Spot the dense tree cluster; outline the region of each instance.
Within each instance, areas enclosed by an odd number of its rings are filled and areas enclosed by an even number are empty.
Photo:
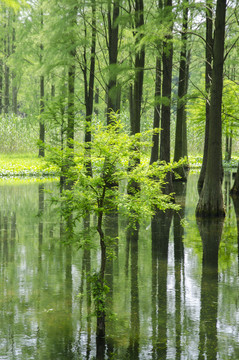
[[[232,148],[232,139],[237,134],[238,84],[238,68],[236,59],[238,55],[238,1],[212,0],[199,1],[193,0],[182,0],[178,2],[170,0],[102,0],[98,1],[72,0],[31,0],[21,2],[5,0],[1,5],[0,109],[5,118],[12,113],[17,114],[30,123],[33,130],[38,132],[39,156],[45,156],[45,144],[57,144],[63,150],[74,146],[74,138],[88,143],[88,173],[92,174],[90,158],[91,122],[111,123],[111,112],[120,113],[126,131],[134,135],[146,129],[162,129],[153,133],[153,145],[148,159],[151,164],[159,160],[167,162],[188,157],[188,150],[193,142],[202,140],[202,135],[192,139],[192,128],[205,128],[204,157],[199,183],[201,198],[196,212],[201,215],[224,214],[220,187],[222,179],[222,132],[226,139],[226,159],[230,159]],[[176,169],[182,180],[186,179],[187,162]],[[166,193],[172,192],[172,175],[169,171],[167,180]]]

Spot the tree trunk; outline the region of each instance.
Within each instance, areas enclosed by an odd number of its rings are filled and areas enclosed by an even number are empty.
[[[7,63],[8,58],[10,54],[9,31],[10,24],[9,15],[10,17],[9,12],[6,11],[6,22],[4,26],[7,29],[4,41],[5,60],[4,73],[4,85],[5,83],[4,90],[4,113],[7,114],[9,113],[9,107],[10,101],[9,97],[10,89],[10,71],[8,66]]]
[[[212,77],[212,66],[213,44],[213,21],[212,0],[206,0],[206,54],[205,77],[205,88],[207,96],[206,103],[206,111],[205,116],[206,114],[205,132],[204,145],[203,160],[199,178],[198,183],[198,188],[199,194],[202,188],[205,176],[207,160],[208,152],[208,147],[209,125],[209,121],[210,103],[209,94],[211,85]]]
[[[14,71],[12,73],[12,112],[15,114],[17,114],[17,94],[18,94],[16,82],[16,75]],[[16,53],[15,52],[16,44],[15,46],[16,39],[16,35],[15,24],[16,18],[14,13],[13,17],[12,34],[12,54]]]
[[[237,171],[234,182],[233,186],[230,192],[230,194],[234,196],[234,197],[238,197],[239,195],[239,162],[238,164]]]
[[[161,59],[159,55],[158,55],[156,59],[156,71],[155,92],[155,99],[154,114],[154,118],[153,129],[158,129],[160,125],[160,106],[159,99],[161,95]],[[154,164],[153,163],[158,161],[159,155],[159,132],[157,131],[153,134],[152,141],[153,145],[151,151],[151,155],[150,164]]]
[[[222,178],[222,131],[221,108],[222,99],[223,79],[224,48],[225,30],[226,0],[217,0],[214,43],[213,54],[213,66],[211,92],[211,97],[209,119],[208,156],[207,161],[205,178],[196,211],[196,216],[224,216],[225,212],[223,203],[222,186],[221,188]]]
[[[86,152],[86,167],[88,175],[92,177],[92,171],[90,147],[91,139],[91,130],[90,128],[92,119],[93,109],[94,91],[95,69],[96,42],[96,7],[95,0],[92,0],[92,23],[91,42],[90,63],[89,78],[89,82],[87,76],[87,67],[86,46],[84,49],[84,59],[83,72],[84,76],[85,96],[86,120],[85,136]],[[86,27],[87,25],[85,22],[85,37],[87,34]]]
[[[110,1],[108,4],[108,44],[109,66],[109,73],[108,90],[107,88],[108,93],[107,100],[108,100],[107,107],[107,123],[110,124],[112,120],[110,112],[116,112],[119,110],[118,97],[117,76],[117,72],[116,65],[117,67],[118,49],[118,32],[119,28],[117,22],[119,15],[119,0],[113,0],[113,14],[112,11]]]
[[[135,59],[135,73],[133,93],[133,103],[132,116],[133,114],[131,125],[131,132],[134,136],[134,134],[140,133],[141,123],[140,125],[141,119],[141,107],[142,103],[143,83],[144,72],[145,56],[145,49],[143,45],[140,50],[136,50]],[[142,34],[138,34],[136,30],[144,25],[144,4],[143,0],[135,0],[135,43],[136,49],[139,44],[142,38]]]
[[[171,95],[172,73],[173,50],[172,39],[172,25],[170,25],[169,32],[165,37],[163,45],[163,56],[162,60],[163,64],[163,72],[162,91],[162,95],[165,100],[162,106],[161,130],[160,147],[160,160],[169,163],[170,161],[170,131],[171,109]],[[172,181],[172,173],[169,171],[165,179],[166,183],[163,191],[167,194],[171,193],[173,188]],[[166,0],[166,8],[169,18],[170,23],[172,23],[172,0]]]
[[[45,150],[44,146],[45,138],[45,126],[43,116],[45,105],[44,101],[45,83],[44,75],[41,75],[40,78],[40,115],[39,128],[40,126],[39,135],[40,144],[39,147],[39,157],[44,157],[45,155]],[[43,45],[41,42],[40,47],[40,64],[42,63],[43,55]],[[43,10],[41,9],[40,17],[41,19],[41,31],[43,28]]]
[[[183,152],[185,148],[183,143],[186,139],[184,133],[186,130],[186,115],[185,117],[186,108],[185,110],[186,103],[187,79],[187,39],[188,17],[188,1],[184,4],[183,13],[183,19],[181,41],[181,46],[180,63],[179,74],[178,91],[177,108],[176,125],[175,142],[174,161],[177,162],[184,157],[185,154]],[[176,171],[180,176],[181,181],[186,181],[186,174],[184,166],[181,166],[176,169]]]
[[[44,91],[45,93],[44,84],[44,78],[43,74],[40,78],[40,124],[39,141],[40,139],[39,152],[39,157],[44,157],[45,155],[45,150],[44,146],[45,138],[45,126],[43,117],[45,105],[44,100]]]

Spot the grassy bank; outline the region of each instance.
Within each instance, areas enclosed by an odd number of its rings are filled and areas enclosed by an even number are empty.
[[[57,169],[47,163],[45,159],[39,157],[34,154],[28,153],[12,153],[8,154],[0,154],[0,177],[16,177],[21,176],[36,177],[57,176],[56,170]]]

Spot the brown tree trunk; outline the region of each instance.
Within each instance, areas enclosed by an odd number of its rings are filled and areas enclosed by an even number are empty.
[[[222,178],[222,131],[221,108],[222,99],[223,79],[224,48],[225,32],[226,0],[217,0],[214,43],[213,52],[213,66],[211,92],[211,97],[209,119],[210,117],[209,126],[208,149],[208,155],[206,169],[205,178],[196,211],[196,215],[204,217],[213,216],[224,216],[225,212],[223,203],[222,186],[221,188]]]
[[[165,37],[163,45],[163,57],[162,59],[163,67],[162,95],[165,100],[162,106],[161,128],[160,149],[160,160],[169,163],[170,161],[170,130],[171,108],[171,97],[172,75],[173,47],[172,42],[172,19],[168,19],[171,23],[169,30],[169,32]],[[165,179],[166,183],[164,190],[164,192],[168,194],[172,192],[173,188],[172,181],[172,173],[168,172]],[[172,0],[166,0],[165,4],[165,8],[167,11],[169,17],[172,17]]]
[[[110,112],[116,112],[119,110],[118,95],[117,76],[117,72],[116,65],[117,67],[118,49],[118,35],[119,27],[117,23],[117,20],[119,16],[119,0],[114,0],[112,5],[111,5],[109,1],[108,8],[108,44],[109,66],[109,78],[107,91],[108,93],[107,100],[107,123],[110,124],[112,120]],[[113,12],[111,7],[112,7],[113,5]]]
[[[6,14],[6,21],[4,25],[5,29],[7,29],[6,32],[4,42],[5,59],[4,74],[4,113],[7,114],[9,113],[10,95],[10,72],[9,68],[7,64],[7,60],[10,54],[10,41],[9,36],[10,18],[9,11],[6,10],[5,14]]]
[[[185,96],[186,98],[187,84],[187,39],[188,17],[188,1],[184,4],[183,13],[183,19],[181,41],[182,43],[181,48],[180,61],[179,76],[178,89],[177,110],[176,123],[175,142],[174,161],[177,162],[185,156],[183,152],[185,148],[184,142],[186,139],[184,136],[184,131],[186,131],[186,114],[185,116],[186,108],[186,101]],[[186,181],[186,173],[184,167],[185,166],[181,166],[176,169],[176,171],[180,176],[181,181]]]
[[[136,50],[135,61],[135,74],[133,92],[133,103],[131,129],[131,133],[134,134],[140,133],[141,124],[141,107],[142,103],[143,85],[144,72],[145,56],[145,51],[144,47],[141,47],[140,50]],[[144,4],[143,0],[135,0],[135,26],[136,30],[135,35],[135,44],[136,48],[142,38],[142,34],[137,33],[137,29],[144,25]]]
[[[88,175],[92,176],[91,154],[90,152],[91,134],[91,130],[90,128],[92,119],[93,109],[94,91],[95,69],[96,42],[96,4],[94,0],[92,2],[92,19],[91,44],[90,61],[89,80],[87,74],[87,67],[86,46],[84,52],[84,58],[83,73],[84,77],[85,97],[86,119],[85,137],[86,151],[86,167]],[[86,28],[87,24],[85,22],[85,38],[87,34]]]
[[[160,124],[160,113],[161,107],[159,101],[160,95],[161,97],[161,60],[160,56],[157,56],[156,61],[156,71],[155,92],[155,101],[154,114],[154,118],[153,129],[157,129],[159,128]],[[156,130],[156,131],[153,135],[152,139],[153,145],[151,150],[151,154],[150,163],[151,164],[158,161],[159,155],[159,132]]]
[[[205,87],[206,93],[208,97],[206,100],[206,111],[205,116],[206,114],[205,132],[204,145],[203,160],[198,182],[198,188],[199,194],[202,188],[205,176],[207,160],[208,152],[208,147],[209,125],[209,119],[210,103],[209,94],[211,85],[212,77],[212,66],[213,44],[213,21],[212,0],[206,0],[206,49],[205,79]]]
[[[45,126],[43,117],[45,105],[44,101],[45,83],[44,75],[41,75],[40,78],[40,115],[39,128],[40,126],[39,133],[39,138],[40,142],[39,149],[39,157],[44,157],[45,155],[45,150],[44,146],[45,138]],[[42,63],[43,53],[43,45],[41,42],[40,47],[40,63]],[[43,29],[43,10],[41,9],[40,17],[41,19],[41,29]]]
[[[15,114],[17,114],[17,94],[18,94],[16,82],[16,75],[14,71],[12,73],[12,112]],[[16,39],[16,35],[15,24],[16,18],[14,13],[13,17],[12,32],[12,53],[16,52],[15,51],[16,45],[15,46]]]

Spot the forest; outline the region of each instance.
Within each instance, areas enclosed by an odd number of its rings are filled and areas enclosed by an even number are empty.
[[[234,260],[235,248],[231,244],[239,226],[238,221],[223,230],[223,224],[232,221],[232,206],[238,218],[239,184],[239,72],[239,0],[2,0],[0,4],[1,49],[0,64],[0,174],[3,181],[36,178],[39,183],[36,215],[39,219],[38,260],[37,274],[42,271],[44,258],[43,221],[55,222],[49,232],[49,243],[57,237],[64,249],[49,245],[55,255],[62,257],[65,271],[63,304],[57,300],[72,319],[73,313],[74,269],[78,268],[73,259],[74,252],[81,254],[82,268],[77,298],[85,312],[87,347],[85,355],[76,349],[76,337],[71,322],[70,341],[67,336],[61,341],[67,345],[57,356],[61,359],[123,359],[191,359],[182,331],[185,325],[179,314],[187,302],[183,298],[186,291],[185,278],[187,250],[190,246],[202,262],[198,359],[228,355],[229,348],[220,353],[216,335],[219,307],[219,256],[229,267],[230,250]],[[109,336],[114,325],[126,331],[125,318],[116,319],[109,309],[113,308],[113,289],[120,294],[121,283],[118,277],[125,265],[126,275],[130,271],[131,306],[129,347],[115,335]],[[144,355],[144,341],[140,337],[140,325],[147,312],[146,307],[139,318],[139,290],[140,274],[145,266],[146,272],[141,276],[147,284],[146,273],[152,272],[151,304],[152,344],[151,357]],[[164,318],[170,299],[168,295],[170,259],[171,223],[174,224],[174,294],[175,315],[175,340],[166,340],[169,320]],[[8,220],[4,214],[0,224],[4,264],[6,251],[11,252],[7,244]],[[140,238],[145,238],[145,252],[151,246],[151,267],[141,259]],[[11,215],[11,240],[16,237],[16,213],[8,210]],[[223,256],[219,245],[227,236],[230,240]],[[238,354],[239,342],[231,338],[234,355]],[[45,337],[37,332],[34,338],[40,344]],[[54,349],[50,347],[44,354],[53,359]],[[192,217],[199,235],[192,235]],[[145,233],[144,225],[149,220],[150,236]],[[60,234],[53,236],[53,228],[57,225]],[[20,344],[22,359],[28,359]],[[120,251],[125,247],[126,256],[120,257]],[[195,239],[200,237],[203,243],[195,245]],[[7,360],[15,358],[9,349]],[[90,319],[93,315],[95,319],[93,331]],[[212,291],[206,286],[213,279]],[[14,200],[6,200],[6,209]],[[186,187],[192,190],[186,198]],[[213,303],[205,300],[208,293]],[[91,345],[93,333],[95,337],[95,345]],[[171,354],[170,341],[175,344]],[[163,297],[159,301],[161,285]],[[206,271],[212,269],[211,278]],[[36,319],[38,329],[41,320]],[[195,198],[192,206],[191,193]],[[43,304],[37,300],[38,308]]]

